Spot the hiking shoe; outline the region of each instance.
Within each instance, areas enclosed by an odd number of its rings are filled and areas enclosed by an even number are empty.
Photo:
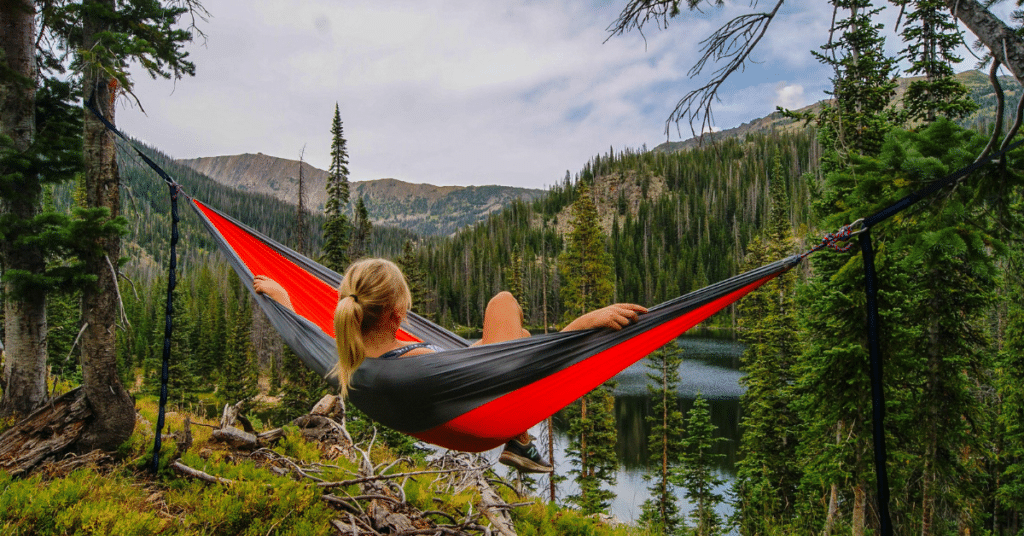
[[[549,473],[553,471],[553,466],[542,458],[532,440],[525,444],[513,439],[507,442],[499,458],[499,462],[514,468],[521,472],[530,473]]]

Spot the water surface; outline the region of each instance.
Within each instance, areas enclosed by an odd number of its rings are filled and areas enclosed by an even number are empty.
[[[727,482],[718,492],[726,498],[735,476],[736,452],[740,436],[740,415],[739,398],[745,389],[738,383],[743,374],[738,370],[744,345],[734,340],[705,332],[681,337],[676,342],[684,351],[684,360],[679,369],[681,381],[677,393],[677,404],[686,415],[699,392],[708,402],[712,420],[717,428],[717,435],[727,440],[719,443],[717,451],[725,457],[717,468],[719,476]],[[616,496],[610,507],[611,513],[623,521],[634,522],[639,516],[642,503],[649,498],[648,483],[642,478],[647,469],[647,438],[650,428],[645,419],[651,413],[652,401],[647,389],[649,383],[647,361],[643,359],[616,375],[615,408],[618,437],[616,449],[620,464],[617,483],[613,490]],[[568,477],[571,466],[565,455],[567,419],[564,411],[555,417],[555,466],[558,474]],[[556,495],[560,501],[579,491],[570,479],[558,485]],[[538,426],[530,432],[543,438],[536,443],[546,454],[547,442],[543,426]],[[548,488],[547,478],[540,478],[538,484],[546,498]],[[723,505],[718,511],[723,517],[731,513],[731,506]],[[688,513],[690,507],[680,493],[680,506]],[[499,449],[491,453],[492,460],[497,458]]]

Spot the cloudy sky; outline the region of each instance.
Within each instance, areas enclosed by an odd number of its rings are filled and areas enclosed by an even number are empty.
[[[136,74],[136,90],[146,114],[123,98],[117,121],[126,132],[178,158],[261,152],[296,160],[305,147],[305,161],[325,170],[329,165],[330,127],[336,102],[339,106],[350,158],[350,180],[357,181],[390,177],[410,182],[443,185],[496,184],[540,188],[560,182],[567,170],[575,174],[592,155],[626,147],[654,146],[666,141],[665,121],[682,95],[706,82],[709,71],[692,79],[687,74],[699,54],[700,42],[728,19],[751,8],[745,0],[678,16],[666,30],[650,25],[643,31],[609,38],[608,28],[627,1],[515,0],[485,2],[477,0],[291,0],[287,1],[205,0],[211,18],[197,24],[207,36],[188,46],[197,75],[174,82]],[[716,127],[729,128],[772,112],[775,106],[799,107],[823,98],[830,73],[809,54],[826,40],[831,14],[826,2],[787,2],[746,70],[731,79],[714,111]],[[671,140],[690,138],[689,126],[681,124],[681,134],[671,127]]]

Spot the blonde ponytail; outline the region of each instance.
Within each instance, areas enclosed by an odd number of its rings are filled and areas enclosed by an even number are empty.
[[[361,327],[362,311],[357,302],[351,296],[346,296],[339,301],[335,311],[334,322],[337,350],[339,360],[330,374],[337,377],[342,397],[346,397],[352,374],[362,363],[365,358],[365,349]]]
[[[366,358],[364,333],[377,327],[386,314],[395,310],[408,311],[411,306],[411,295],[401,270],[392,262],[382,259],[365,259],[352,264],[347,271],[339,287],[339,301],[336,307],[334,320],[338,362],[331,374],[339,380],[341,396],[347,396],[352,376]]]

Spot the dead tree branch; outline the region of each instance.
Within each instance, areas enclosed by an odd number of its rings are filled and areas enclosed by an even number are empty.
[[[701,136],[712,129],[714,122],[712,107],[714,103],[719,101],[719,91],[727,79],[735,72],[744,70],[752,52],[767,31],[769,26],[785,0],[777,0],[771,12],[749,13],[733,18],[701,43],[702,55],[687,74],[692,78],[696,77],[711,63],[726,62],[723,66],[714,71],[710,80],[701,87],[686,94],[676,105],[666,122],[665,135],[670,136],[672,123],[680,134],[679,123],[686,120],[694,137]],[[642,32],[644,26],[652,22],[662,29],[667,27],[670,19],[678,15],[680,0],[630,0],[615,22],[609,26],[610,37],[634,30]],[[689,10],[698,10],[700,0],[685,0]],[[720,0],[708,3],[717,6],[725,4]],[[699,123],[699,132],[694,126]]]

